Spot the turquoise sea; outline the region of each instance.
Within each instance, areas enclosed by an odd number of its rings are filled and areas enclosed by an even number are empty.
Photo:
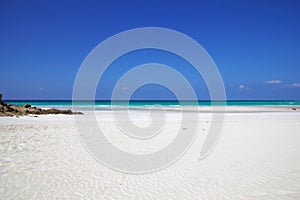
[[[149,107],[158,105],[163,106],[211,106],[213,102],[209,101],[180,101],[182,102],[174,101],[128,101],[130,102],[124,101],[99,101],[92,102],[94,101],[76,101],[75,105],[83,108],[88,107],[95,105],[96,109],[106,109],[112,106]],[[300,106],[300,100],[229,100],[227,101],[220,101],[214,102],[214,105],[243,106]],[[33,106],[47,107],[68,108],[72,107],[72,100],[50,100],[52,101],[46,100],[8,100],[4,102],[12,104],[22,105],[29,104]]]

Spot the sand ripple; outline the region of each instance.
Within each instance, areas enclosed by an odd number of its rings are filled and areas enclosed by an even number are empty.
[[[70,116],[57,120],[53,120],[49,123],[50,115],[36,119],[0,119],[0,199],[121,199],[220,199],[255,200],[300,199],[300,151],[299,147],[300,135],[300,127],[295,114],[258,113],[245,115],[232,114],[227,117],[223,136],[214,152],[204,160],[197,160],[201,145],[210,125],[209,121],[202,120],[199,131],[199,136],[190,150],[180,160],[170,167],[155,173],[140,175],[129,175],[113,171],[96,162],[85,150],[80,141],[75,124]],[[111,126],[110,121],[104,121],[99,124],[106,128]]]

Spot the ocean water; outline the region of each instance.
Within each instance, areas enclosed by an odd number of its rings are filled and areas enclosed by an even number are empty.
[[[130,102],[124,101],[82,101],[78,101],[73,104],[79,107],[86,108],[90,107],[94,105],[96,109],[108,109],[113,106],[124,107],[124,106],[135,107],[146,107],[159,106],[157,105],[164,106],[206,106],[217,105],[240,106],[300,106],[300,101],[298,100],[240,100],[231,100],[227,101],[217,101],[212,103],[211,101],[180,101],[182,102],[174,101],[128,101]],[[72,100],[50,100],[52,101],[46,100],[8,100],[4,102],[12,104],[22,105],[29,104],[33,106],[43,107],[62,108],[72,108]]]

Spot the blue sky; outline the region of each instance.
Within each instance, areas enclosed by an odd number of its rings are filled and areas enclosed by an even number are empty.
[[[300,99],[300,4],[298,0],[276,1],[249,1],[245,0],[237,1],[93,1],[30,1],[0,0],[0,92],[4,94],[4,99],[71,99],[74,80],[81,63],[91,50],[102,41],[115,34],[129,29],[141,27],[163,27],[179,31],[191,37],[200,43],[214,60],[223,78],[228,99]],[[146,62],[161,62],[178,69],[183,66],[181,71],[190,81],[200,99],[209,99],[208,92],[200,76],[195,73],[188,64],[173,55],[153,50],[138,52],[122,57],[113,64],[100,82],[96,96],[97,100],[109,98],[114,84],[121,75],[134,66]],[[133,96],[137,99],[169,99],[175,97],[167,89],[152,84],[139,89]]]

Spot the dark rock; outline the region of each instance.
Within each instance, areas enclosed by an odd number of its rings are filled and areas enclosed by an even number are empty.
[[[31,107],[31,105],[27,104],[23,106],[11,105],[1,101],[0,104],[0,116],[19,116],[31,114],[33,115],[52,114],[65,114],[69,115],[78,114],[84,114],[80,112],[72,112],[71,110],[67,110],[51,109],[43,109],[36,107]]]
[[[30,108],[32,106],[30,104],[26,104],[25,103],[24,108]]]

